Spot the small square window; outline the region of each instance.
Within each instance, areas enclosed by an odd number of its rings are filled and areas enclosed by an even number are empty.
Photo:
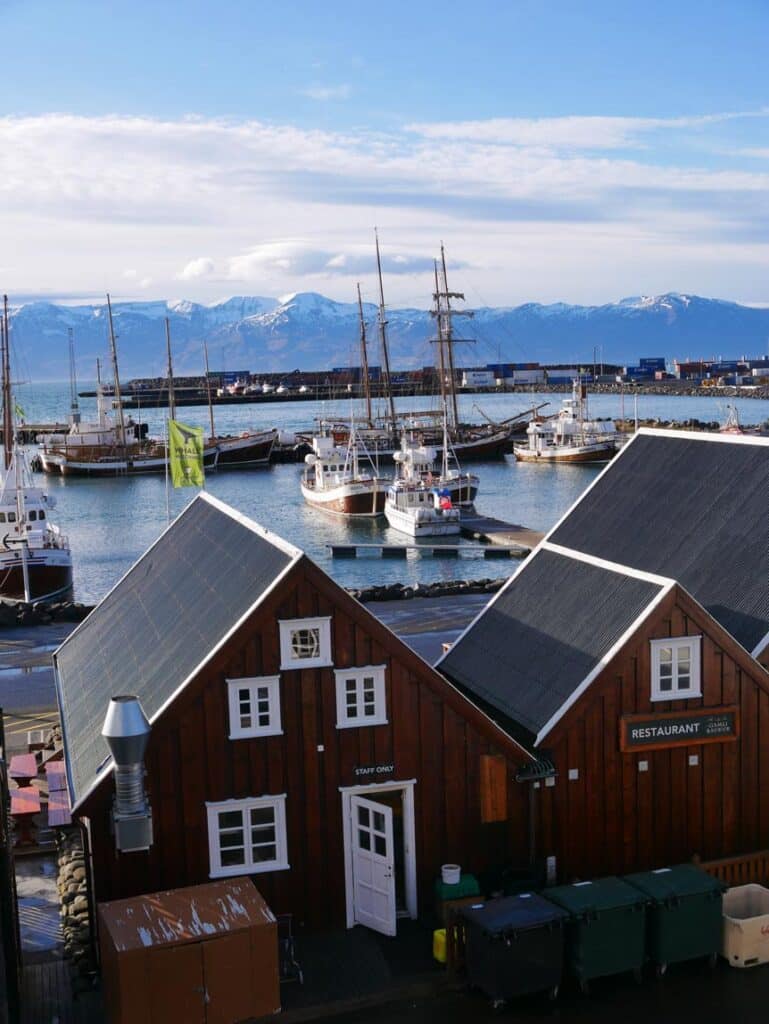
[[[336,670],[337,716],[337,728],[386,724],[387,718],[385,680],[385,666]]]
[[[227,680],[229,703],[230,725],[229,739],[235,739],[262,736],[277,735],[282,734],[280,700],[280,676]]]
[[[331,621],[330,616],[322,618],[287,620],[279,621],[281,660],[281,670],[289,669],[318,667],[332,664],[331,653],[330,627]]]
[[[699,698],[701,695],[700,658],[701,636],[651,640],[651,701]]]

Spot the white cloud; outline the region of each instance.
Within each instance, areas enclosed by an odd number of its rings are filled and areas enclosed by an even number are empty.
[[[177,275],[177,279],[191,281],[209,277],[215,272],[215,265],[213,260],[207,257],[199,257],[188,262],[184,267]]]
[[[314,100],[322,102],[337,100],[345,100],[350,98],[352,90],[349,84],[328,85],[314,84],[300,91],[302,95]]]
[[[333,298],[350,299],[355,278],[373,281],[373,224],[381,225],[389,301],[429,304],[431,259],[443,237],[452,260],[461,259],[485,303],[562,297],[597,302],[640,291],[699,290],[734,298],[759,296],[769,268],[769,172],[728,141],[732,120],[749,114],[686,118],[557,118],[411,126],[407,132],[327,131],[245,121],[192,117],[176,120],[116,116],[89,118],[63,114],[0,118],[0,188],[4,242],[15,255],[9,290],[107,291],[119,277],[161,298],[186,281],[194,299],[215,299],[237,281],[266,296],[304,289],[303,278],[319,280]],[[755,154],[766,144],[762,112],[755,112]],[[658,134],[677,143],[655,161]],[[718,133],[712,165],[703,144],[711,130]],[[688,131],[698,142],[687,148]]]

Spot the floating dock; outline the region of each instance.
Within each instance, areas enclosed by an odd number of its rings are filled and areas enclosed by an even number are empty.
[[[447,557],[456,558],[460,557],[503,558],[524,558],[531,549],[517,544],[433,544],[424,542],[402,544],[370,543],[326,544],[334,558],[354,558],[380,555],[384,559],[406,559],[412,551],[415,556]]]
[[[479,515],[474,509],[463,509],[461,511],[461,535],[469,539],[479,540],[490,545],[518,547],[530,552],[543,539],[544,534],[530,529],[524,526],[505,522],[498,519]]]

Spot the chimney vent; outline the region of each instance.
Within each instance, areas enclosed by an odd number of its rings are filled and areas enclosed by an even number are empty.
[[[150,725],[137,697],[132,695],[120,695],[112,698],[109,704],[102,732],[114,761],[115,795],[113,809],[113,821],[117,849],[123,853],[149,849],[153,842],[151,813],[144,787],[145,770],[143,761],[150,733]]]

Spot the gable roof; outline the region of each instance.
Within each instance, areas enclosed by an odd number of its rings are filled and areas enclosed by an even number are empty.
[[[175,695],[303,554],[298,550],[204,492],[196,497],[54,654],[57,691],[65,744],[69,785],[73,808],[80,804],[109,766],[108,749],[100,733],[110,697],[120,694],[137,694],[150,721],[154,721]]]
[[[561,546],[638,569],[675,578],[747,651],[757,653],[766,643],[769,630],[769,438],[685,432],[641,430],[545,539]]]
[[[605,566],[540,546],[514,576],[514,584],[506,586],[439,663],[440,669],[463,689],[477,696],[504,727],[509,719],[524,729],[530,745],[546,730],[554,717],[572,703],[623,640],[670,589],[672,581],[624,571],[618,566]]]
[[[437,664],[438,669],[480,700],[506,729],[523,728],[537,744],[676,582],[746,650],[755,656],[769,640],[769,438],[672,431],[641,430],[584,493]]]

